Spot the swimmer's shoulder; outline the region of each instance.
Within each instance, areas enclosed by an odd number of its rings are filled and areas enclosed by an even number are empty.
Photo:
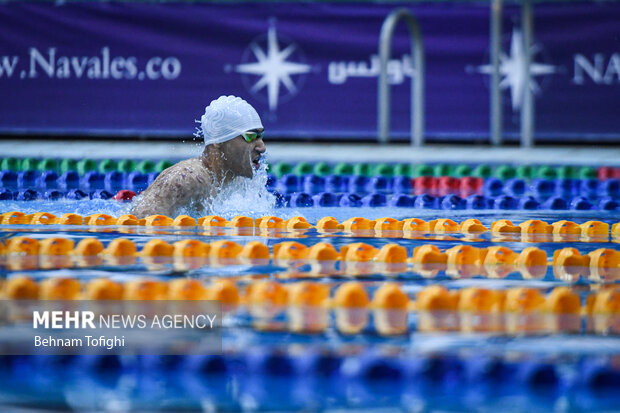
[[[191,158],[179,162],[161,172],[157,179],[160,183],[173,182],[178,183],[182,182],[188,184],[205,185],[210,183],[212,179],[211,174],[204,166],[202,162],[199,158]]]

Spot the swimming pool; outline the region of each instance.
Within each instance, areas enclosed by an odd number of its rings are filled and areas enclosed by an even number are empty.
[[[39,225],[26,224],[22,215],[12,214],[13,223],[0,226],[5,246],[3,296],[11,295],[11,280],[24,276],[40,287],[48,279],[77,281],[77,289],[64,298],[93,298],[86,287],[97,278],[123,285],[148,280],[165,286],[178,279],[192,279],[194,290],[202,288],[229,306],[224,319],[223,356],[2,356],[2,402],[6,406],[41,406],[82,411],[107,409],[178,410],[324,410],[355,409],[431,410],[486,409],[547,411],[561,406],[563,410],[616,409],[620,400],[611,390],[618,384],[618,267],[616,260],[620,211],[608,210],[431,209],[401,206],[278,207],[275,198],[265,190],[266,175],[219,198],[206,221],[194,214],[175,226],[164,217],[117,226],[116,218],[130,213],[130,204],[109,199],[1,201],[2,212],[47,213],[66,219],[67,224],[51,224],[49,215],[32,215]],[[124,238],[135,253],[114,255],[112,241]],[[94,221],[72,226],[70,219],[85,217]],[[20,237],[32,240],[27,246],[6,241]],[[188,240],[196,240],[190,253],[175,252],[189,246]],[[55,290],[39,287],[37,299]],[[57,237],[74,242],[54,244]]]

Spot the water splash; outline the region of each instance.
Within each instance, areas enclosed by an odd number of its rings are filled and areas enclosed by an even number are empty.
[[[221,187],[215,197],[211,200],[205,200],[204,204],[207,210],[207,215],[217,215],[229,219],[237,215],[243,215],[253,217],[257,217],[276,214],[276,197],[266,190],[267,178],[267,156],[262,156],[259,162],[259,167],[254,173],[252,178],[238,177],[234,178],[231,182]]]

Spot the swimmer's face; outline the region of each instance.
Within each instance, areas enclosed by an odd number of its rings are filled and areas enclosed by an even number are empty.
[[[259,161],[262,155],[266,150],[266,146],[261,138],[248,142],[241,136],[237,137],[222,144],[222,151],[228,165],[230,171],[239,176],[243,176],[249,178],[253,176],[253,172],[260,167]],[[259,133],[264,130],[260,128],[251,130]]]

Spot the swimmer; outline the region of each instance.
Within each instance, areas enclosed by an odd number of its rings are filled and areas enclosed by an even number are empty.
[[[138,219],[157,214],[175,216],[181,208],[188,208],[202,214],[207,209],[205,203],[216,196],[218,191],[228,184],[236,177],[252,178],[254,171],[260,168],[259,161],[266,148],[262,138],[264,129],[259,116],[255,109],[243,99],[232,96],[222,96],[209,104],[201,118],[201,127],[198,134],[204,137],[205,147],[201,156],[182,161],[164,170],[157,178],[134,202],[132,212]]]

